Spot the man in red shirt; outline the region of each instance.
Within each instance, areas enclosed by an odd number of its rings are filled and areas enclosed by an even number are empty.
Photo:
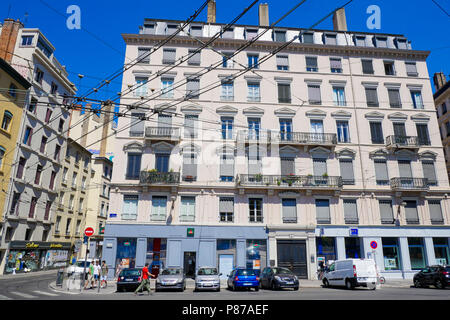
[[[136,290],[135,290],[134,294],[137,295],[137,292],[142,290],[143,288],[147,290],[148,291],[148,295],[152,294],[151,291],[150,285],[149,276],[153,276],[151,277],[155,276],[149,272],[148,269],[149,263],[146,263],[143,269],[142,270],[142,280],[140,284]]]

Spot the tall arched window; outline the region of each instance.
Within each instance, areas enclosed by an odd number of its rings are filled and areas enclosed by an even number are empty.
[[[3,116],[2,125],[2,129],[6,131],[9,131],[10,125],[13,117],[12,113],[7,110],[6,109]]]
[[[0,146],[0,171],[3,167],[3,159],[6,152],[6,149],[4,147]]]

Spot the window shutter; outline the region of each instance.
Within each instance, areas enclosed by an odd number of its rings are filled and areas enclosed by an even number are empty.
[[[367,105],[370,106],[378,106],[377,89],[375,88],[365,88],[366,95],[367,101]]]
[[[405,63],[407,75],[417,75],[417,71],[416,64],[414,63]]]
[[[156,197],[152,197],[152,213],[151,215],[153,220],[164,220],[166,215],[167,199],[167,197],[158,197],[154,196]]]
[[[220,176],[234,176],[234,156],[229,154],[222,154],[221,157],[220,172]]]
[[[394,221],[392,206],[392,204],[391,200],[379,200],[380,213],[381,223],[393,223]]]
[[[340,164],[340,170],[342,178],[343,184],[355,184],[354,175],[353,165],[353,161],[349,159],[341,159],[339,160]]]
[[[358,223],[358,219],[357,206],[356,200],[352,199],[345,199],[343,200],[344,206],[344,214],[345,222],[348,223]]]
[[[289,65],[288,60],[288,56],[284,55],[277,55],[276,58],[277,66],[283,66],[288,67]]]
[[[186,95],[190,97],[191,98],[198,98],[199,94],[200,83],[199,79],[188,79],[186,85]]]
[[[428,203],[430,212],[430,216],[432,223],[441,223],[443,222],[443,218],[441,206],[441,202],[438,200],[428,200]]]
[[[158,127],[160,128],[164,128],[171,127],[172,125],[172,116],[168,115],[164,115],[160,114],[158,116]]]
[[[296,204],[296,200],[294,199],[282,199],[282,214],[283,222],[297,222]]]
[[[200,26],[192,26],[190,30],[191,35],[195,37],[202,37],[202,27]]]
[[[404,160],[398,160],[399,171],[401,179],[402,178],[412,178],[411,164],[410,161]]]
[[[200,65],[200,60],[201,52],[197,52],[188,59],[188,64],[191,65]],[[197,50],[189,50],[189,55],[190,55],[196,51]]]
[[[143,113],[131,113],[130,126],[131,124],[130,131],[130,136],[142,136],[144,133],[145,120],[140,120],[141,117],[145,117],[145,114]]]
[[[234,198],[230,197],[221,197],[219,201],[219,212],[228,213],[233,213],[234,211]]]
[[[303,42],[306,43],[314,43],[314,40],[313,33],[305,33],[301,36],[303,36]]]
[[[387,164],[385,160],[375,160],[374,163],[375,168],[376,178],[378,184],[381,184],[389,180],[388,172],[387,168]]]
[[[320,86],[316,85],[308,85],[309,102],[312,104],[319,104],[321,103]]]
[[[176,54],[176,49],[163,49],[163,63],[168,64],[172,64],[175,62]]]
[[[291,102],[290,85],[291,84],[283,84],[279,83],[278,86],[278,94],[279,102],[282,103],[289,103]]]
[[[313,171],[315,176],[323,176],[323,174],[327,173],[327,168],[326,159],[313,159]]]
[[[180,219],[181,217],[183,221],[194,221],[195,219],[195,197],[182,197],[181,200],[181,206]]]
[[[122,219],[136,220],[137,216],[138,196],[134,195],[124,195],[123,211],[122,215]]]
[[[317,199],[316,202],[316,216],[317,222],[318,224],[323,223],[329,223],[331,222],[329,206],[329,200],[321,200]]]
[[[306,67],[309,68],[317,68],[317,57],[306,57]]]
[[[256,29],[247,29],[246,32],[246,40],[250,40],[257,36],[258,30]]]
[[[362,60],[362,63],[363,73],[368,74],[373,74],[374,72],[372,62],[372,60]]]
[[[427,124],[416,124],[417,134],[418,134],[419,144],[424,145],[430,145],[430,141]]]
[[[231,27],[231,29],[227,29],[227,30],[223,32],[222,37],[222,38],[233,39],[234,37],[234,31]]]
[[[437,180],[436,175],[434,163],[433,161],[422,161],[423,172],[424,178],[426,178],[428,179],[428,183],[432,185],[436,185],[437,184]]]
[[[379,122],[370,122],[370,127],[372,142],[375,143],[384,143],[384,140],[382,130],[382,124]]]
[[[330,35],[325,35],[325,44],[330,45],[335,45],[337,44],[336,39],[336,35],[334,35],[328,34]]]
[[[281,160],[281,175],[283,176],[288,175],[295,174],[294,158],[286,158],[282,157]]]
[[[333,69],[340,69],[342,68],[341,59],[337,58],[330,58],[330,67]]]
[[[274,31],[274,40],[278,42],[285,42],[286,40],[286,32],[284,31]]]
[[[197,128],[196,128],[198,121],[195,119],[198,119],[198,115],[185,115],[185,131],[184,129],[185,134],[185,138],[196,138],[197,136]]]
[[[394,135],[398,137],[406,137],[406,133],[405,124],[403,123],[393,123]],[[401,141],[403,140],[398,140]]]
[[[149,48],[138,48],[138,59],[140,63],[149,63],[150,61],[150,55],[149,53],[151,49]]]
[[[190,153],[186,154],[183,154],[183,173],[184,177],[190,176],[194,178],[197,177],[197,167],[196,154]]]
[[[417,209],[417,205],[416,201],[406,201],[405,212],[405,214],[407,222],[416,223],[420,222],[419,221],[419,219]]]
[[[400,94],[398,89],[388,89],[389,101],[391,107],[395,108],[399,108],[401,107]]]

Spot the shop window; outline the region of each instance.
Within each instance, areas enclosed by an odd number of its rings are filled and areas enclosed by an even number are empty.
[[[354,258],[356,259],[361,258],[365,258],[364,257],[361,251],[361,239],[357,237],[346,237],[345,240],[346,258],[351,259],[349,258]]]
[[[324,260],[325,263],[330,260],[336,260],[336,251],[335,238],[333,237],[320,237],[316,238],[316,252],[318,260],[319,260],[319,256],[322,260]]]
[[[267,251],[266,240],[246,240],[246,268],[250,269],[254,269],[259,276],[261,269],[265,268],[267,264]]]
[[[382,238],[382,242],[384,261],[385,270],[400,270],[400,264],[399,247],[397,238]]]
[[[117,241],[116,265],[117,266],[122,265],[122,268],[135,268],[136,250],[136,238],[118,238]]]
[[[434,248],[436,263],[438,265],[448,265],[449,263],[449,246],[448,239],[446,238],[433,238]]]
[[[40,250],[11,250],[8,255],[5,267],[5,273],[12,273],[14,269],[16,272],[24,272],[35,271],[39,270],[40,262]]]
[[[146,263],[149,263],[151,269],[149,271],[156,276],[158,275],[160,271],[166,267],[167,239],[163,238],[147,238],[147,242]]]
[[[411,265],[411,269],[414,270],[420,270],[426,267],[426,265],[424,251],[423,239],[414,237],[415,238],[408,238],[408,243]]]

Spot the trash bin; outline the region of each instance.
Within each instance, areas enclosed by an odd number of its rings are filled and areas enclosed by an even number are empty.
[[[58,286],[62,287],[63,286],[64,274],[64,269],[62,268],[58,270],[56,282],[56,286]]]

